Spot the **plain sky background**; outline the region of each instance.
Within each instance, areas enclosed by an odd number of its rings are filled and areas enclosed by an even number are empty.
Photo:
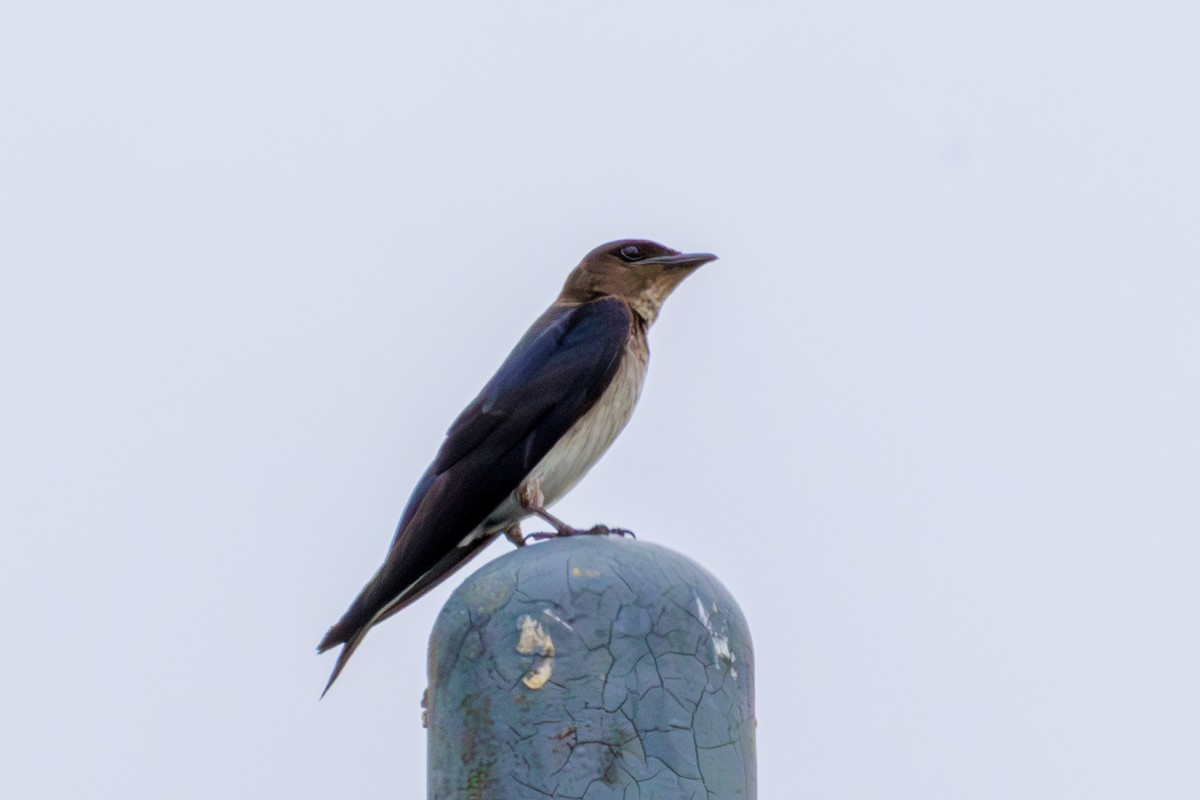
[[[429,628],[455,580],[370,635],[329,697],[316,701],[334,660],[312,649],[380,561],[409,491],[446,430],[589,248],[631,235],[721,254],[673,295],[651,336],[654,357],[640,409],[612,452],[556,511],[579,526],[606,521],[688,554],[717,574],[740,601],[756,640],[760,795],[765,799],[1197,798],[1200,790],[1200,9],[1194,2],[638,3],[7,2],[0,5],[0,534],[0,589],[5,633],[0,672],[0,795],[11,798],[423,797],[425,745],[419,709]]]

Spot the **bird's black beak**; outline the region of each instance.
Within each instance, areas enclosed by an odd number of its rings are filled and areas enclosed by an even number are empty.
[[[643,259],[639,264],[655,264],[663,266],[669,269],[680,268],[694,268],[718,259],[716,255],[709,253],[680,253]]]

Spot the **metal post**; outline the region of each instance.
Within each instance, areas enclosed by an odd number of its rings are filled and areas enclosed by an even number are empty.
[[[478,570],[452,595],[437,620],[430,643],[427,718],[429,733],[429,795],[430,800],[654,799],[751,800],[756,797],[752,646],[747,625],[731,596],[712,575],[682,555],[652,544],[614,537],[574,536],[518,549]]]

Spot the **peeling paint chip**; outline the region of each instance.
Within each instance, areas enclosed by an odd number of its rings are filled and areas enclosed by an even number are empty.
[[[718,631],[699,596],[694,594],[695,603],[700,619],[710,636],[712,643],[714,661],[727,665],[732,678],[736,679],[738,675],[734,662],[736,661],[736,655],[732,652],[727,630]],[[712,605],[714,614],[717,613],[717,607],[714,601]]]
[[[523,615],[518,624],[519,636],[516,648],[517,652],[523,655],[535,655],[540,656],[534,664],[532,669],[523,676],[522,681],[529,689],[540,689],[550,679],[552,672],[552,662],[554,655],[554,644],[551,637],[540,623],[529,615]]]
[[[533,669],[529,671],[522,677],[522,681],[528,688],[536,690],[542,688],[550,679],[552,672],[552,659],[540,659]]]

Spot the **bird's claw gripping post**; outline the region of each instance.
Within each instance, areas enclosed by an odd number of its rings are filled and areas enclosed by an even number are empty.
[[[613,535],[621,537],[629,537],[636,540],[637,536],[633,531],[622,528],[610,528],[604,525],[596,525],[591,529],[583,533],[594,535]]]
[[[532,541],[540,541],[563,536],[594,535],[608,535],[627,536],[636,539],[636,535],[630,530],[619,528],[610,528],[604,525],[596,525],[587,530],[574,528],[551,514],[543,507],[544,497],[539,485],[535,480],[522,487],[518,494],[518,500],[526,511],[543,519],[554,528],[554,532],[542,532],[521,536],[519,531],[506,531],[506,535],[515,545],[520,538],[519,547]]]

